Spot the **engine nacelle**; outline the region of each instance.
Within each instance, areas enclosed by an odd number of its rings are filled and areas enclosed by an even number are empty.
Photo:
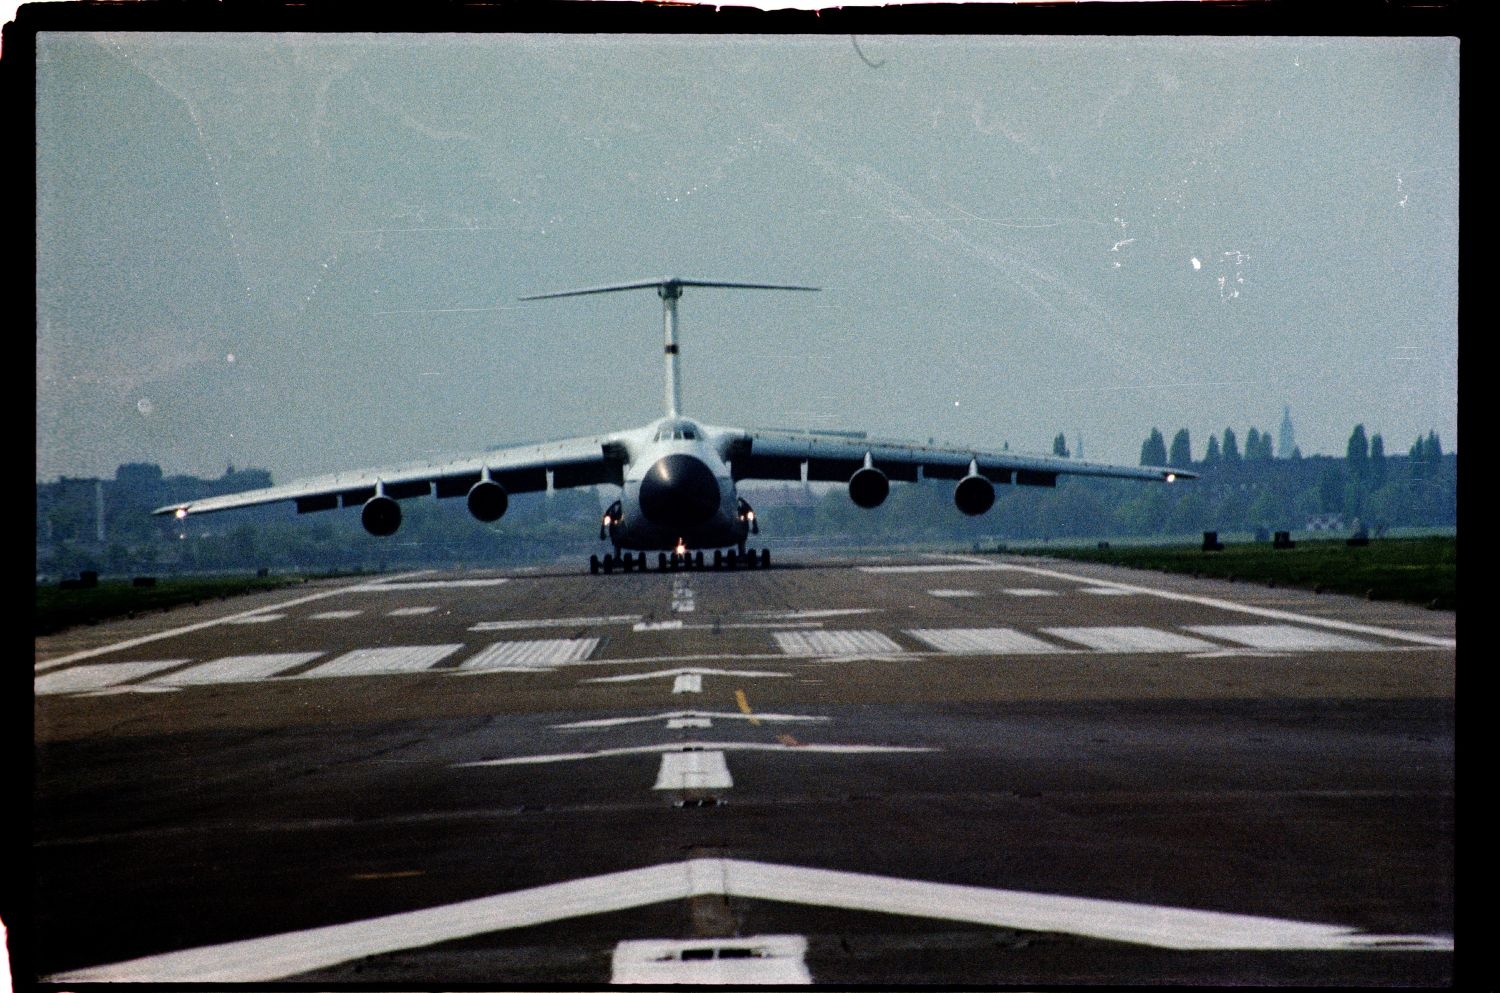
[[[962,513],[968,516],[982,515],[991,508],[995,500],[994,485],[984,475],[967,475],[958,483],[954,495],[955,504]]]
[[[883,503],[889,492],[889,482],[885,473],[870,466],[866,466],[856,471],[849,481],[849,494],[852,501],[862,508],[871,509]]]
[[[467,507],[472,516],[485,523],[491,523],[500,519],[508,508],[508,493],[502,485],[492,480],[481,480],[473,485],[467,494]]]
[[[398,530],[403,515],[396,500],[386,495],[376,495],[364,503],[361,513],[361,523],[370,534],[381,537],[390,536]]]

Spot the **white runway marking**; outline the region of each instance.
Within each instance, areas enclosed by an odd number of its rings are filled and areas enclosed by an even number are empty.
[[[353,618],[360,615],[364,611],[356,609],[346,609],[344,610],[334,610],[317,613],[310,615],[310,619],[315,620],[337,620]]]
[[[947,654],[1027,654],[1056,653],[1068,650],[1009,628],[962,628],[958,629],[909,629],[906,633]]]
[[[680,620],[664,620],[666,621],[644,622],[633,624],[632,630],[636,632],[658,631],[665,630],[678,630],[683,628],[684,622]]]
[[[681,674],[676,677],[672,689],[672,694],[693,693],[702,693],[702,674]]]
[[[1372,642],[1332,633],[1310,630],[1289,625],[1187,625],[1186,630],[1255,648],[1279,651],[1367,650],[1383,647]]]
[[[398,646],[356,649],[291,678],[317,678],[417,672],[426,670],[462,647],[461,643],[432,645]]]
[[[1061,592],[1054,590],[1039,588],[1011,587],[1003,590],[1007,595],[1026,597],[1044,597],[1059,596]]]
[[[637,755],[692,751],[728,752],[733,751],[781,752],[831,754],[897,754],[928,753],[941,750],[935,747],[868,745],[850,744],[787,744],[779,742],[716,742],[688,741],[594,750],[586,752],[557,753],[471,761],[455,763],[455,767],[472,767],[547,764]]]
[[[793,935],[772,935],[740,938],[708,938],[677,940],[657,939],[622,941],[616,946],[612,958],[612,984],[641,985],[663,985],[686,984],[744,986],[765,985],[806,985],[813,982],[805,962],[807,943],[806,937]]]
[[[39,663],[35,667],[35,671],[44,672],[84,658],[94,657],[193,632],[262,613],[281,610],[326,598],[345,594],[360,587],[349,586],[327,590],[290,600],[172,629],[73,653]],[[422,573],[415,572],[401,575],[417,575]]]
[[[434,606],[412,606],[406,607],[396,608],[387,612],[387,616],[397,617],[406,616],[416,616],[434,612],[437,608]]]
[[[952,572],[1002,571],[1008,567],[1000,564],[951,563],[945,564],[910,565],[896,566],[858,566],[858,571],[875,574],[888,573],[929,573]]]
[[[786,678],[789,674],[779,672],[692,667],[607,677],[594,677],[581,681],[586,683],[605,682],[620,682],[637,681],[685,675],[705,676],[710,675],[746,678]],[[641,661],[639,660],[622,660],[626,661]],[[715,656],[702,656],[706,658]]]
[[[231,656],[204,663],[182,671],[155,677],[148,682],[153,685],[187,686],[232,683],[257,682],[271,677],[276,673],[310,661],[319,656],[322,652],[296,652],[289,653]]]
[[[283,613],[260,613],[256,614],[238,617],[228,621],[226,623],[239,624],[247,624],[266,623],[283,619],[287,616]]]
[[[663,752],[657,779],[653,789],[657,790],[706,789],[728,789],[734,785],[722,751]]]
[[[1050,569],[1007,564],[1004,568],[1100,587],[1108,587],[1128,592],[1145,594],[1175,601],[1195,603],[1206,606],[1300,624],[1358,633],[1370,634],[1434,647],[1455,648],[1457,639],[1402,631],[1390,628],[1298,614],[1291,611],[1253,606],[1219,598],[1174,592],[1080,576]]]
[[[509,578],[491,578],[489,579],[404,581],[374,582],[351,587],[351,591],[362,592],[402,591],[459,588],[492,587],[509,582]]]
[[[451,942],[488,933],[710,895],[955,921],[1030,931],[1053,932],[1181,950],[1453,951],[1451,935],[1368,935],[1348,926],[897,878],[731,859],[695,859],[591,877],[363,920],[160,954],[46,976],[46,983],[127,982],[172,983],[238,983],[274,981],[364,958]]]
[[[788,621],[822,619],[878,612],[879,608],[830,608],[826,609],[766,610],[744,611],[741,616],[757,618],[764,621]]]
[[[1041,629],[1045,633],[1084,645],[1099,651],[1133,653],[1142,652],[1185,652],[1219,649],[1221,645],[1151,628],[1125,626],[1107,627],[1053,627]]]
[[[110,687],[158,671],[187,663],[190,659],[170,659],[146,661],[88,664],[38,676],[34,679],[34,691],[37,696],[43,695],[84,692]]]
[[[469,631],[482,632],[547,627],[577,627],[638,622],[643,616],[639,614],[582,617],[546,618],[523,620],[491,621],[481,622],[470,627]]]
[[[905,654],[906,650],[883,633],[872,629],[860,630],[824,631],[777,631],[772,634],[781,652],[792,655],[832,656]]]
[[[797,715],[762,713],[747,714],[742,712],[718,711],[679,710],[652,715],[632,717],[598,719],[551,725],[553,729],[566,730],[593,729],[659,721],[704,720],[706,727],[708,719],[722,719],[755,720],[763,722],[827,722],[830,718],[823,716]],[[667,726],[697,726],[693,725],[671,725]]]
[[[690,728],[699,729],[712,727],[712,722],[709,718],[686,717],[669,719],[666,723],[667,729],[681,729]]]
[[[1087,587],[1080,590],[1079,592],[1086,594],[1106,596],[1125,596],[1136,595],[1136,591],[1129,589],[1110,587]]]
[[[965,589],[931,589],[927,591],[931,596],[942,598],[960,598],[973,597],[977,596],[976,591]]]
[[[598,646],[599,639],[595,638],[577,639],[549,639],[497,642],[461,663],[459,669],[465,671],[528,668],[550,668],[577,662],[588,658]]]

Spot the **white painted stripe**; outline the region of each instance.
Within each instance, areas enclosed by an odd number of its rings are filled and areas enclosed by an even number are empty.
[[[653,789],[657,790],[678,789],[729,789],[733,784],[723,751],[695,751],[691,752],[663,752],[657,779]]]
[[[319,620],[333,620],[348,619],[359,615],[364,611],[356,609],[348,609],[346,610],[334,610],[317,613],[310,615],[310,619]]]
[[[764,671],[705,668],[692,667],[607,677],[594,677],[581,681],[586,683],[603,682],[627,682],[685,675],[703,676],[708,675],[731,676],[746,678],[786,678],[789,674],[785,673]],[[642,660],[620,660],[628,662]],[[701,656],[706,658],[715,656]]]
[[[1010,628],[959,628],[955,629],[909,629],[906,633],[942,652],[950,654],[1037,654],[1062,652],[1067,650]]]
[[[665,621],[645,622],[637,623],[633,625],[632,630],[636,632],[641,632],[667,630],[677,630],[682,628],[684,622],[680,620],[663,620]]]
[[[743,986],[754,985],[806,985],[812,982],[805,960],[807,941],[803,936],[775,935],[740,938],[707,938],[680,940],[649,939],[619,942],[613,953],[611,983],[619,985],[651,985],[686,984]]]
[[[1086,594],[1106,596],[1125,596],[1136,595],[1136,591],[1128,589],[1109,587],[1088,587],[1080,590],[1079,592]]]
[[[180,671],[155,677],[148,683],[176,686],[202,685],[261,681],[279,672],[310,661],[319,656],[322,652],[295,652],[287,653],[231,656],[218,659]]]
[[[1118,590],[1144,594],[1181,602],[1187,602],[1289,622],[1357,633],[1369,634],[1436,647],[1456,648],[1456,639],[1404,631],[1383,627],[1299,614],[1294,612],[1239,603],[1218,598],[1181,593],[1075,575],[1055,570],[1009,564],[1005,564],[1003,568],[1103,587],[1107,586]]]
[[[345,594],[361,587],[348,586],[336,588],[226,616],[192,624],[74,653],[40,662],[34,667],[37,672],[47,671],[74,661],[122,650],[223,624],[237,619],[272,611],[277,611],[326,598]],[[421,573],[408,573],[407,575],[416,575]]]
[[[481,622],[470,627],[469,630],[479,632],[525,629],[529,628],[591,626],[627,623],[632,623],[640,620],[643,615],[637,614],[618,615],[547,618]]]
[[[466,671],[526,668],[547,668],[574,663],[588,658],[598,646],[599,638],[549,639],[497,642],[461,663],[459,668]]]
[[[931,589],[927,591],[931,596],[942,598],[958,598],[973,597],[977,596],[976,591],[965,589]]]
[[[798,620],[821,619],[878,612],[879,608],[834,608],[830,609],[768,610],[745,611],[742,616],[758,618],[764,620],[783,620],[787,621]]]
[[[1002,591],[1010,596],[1027,597],[1046,597],[1059,596],[1061,592],[1054,590],[1039,588],[1011,587],[1013,588],[1006,588]]]
[[[426,670],[462,647],[461,643],[433,645],[397,646],[357,649],[291,678],[321,678],[416,672]]]
[[[997,573],[1005,568],[1004,565],[986,565],[964,564],[953,562],[953,564],[913,565],[859,565],[860,573]]]
[[[114,686],[151,673],[187,663],[190,659],[169,659],[164,660],[87,664],[37,676],[34,681],[34,691],[37,696],[91,691]]]
[[[1184,652],[1216,649],[1223,646],[1170,632],[1145,627],[1127,626],[1106,626],[1102,627],[1053,627],[1041,629],[1046,633],[1105,652]]]
[[[387,616],[416,616],[434,612],[437,608],[434,606],[413,606],[407,607],[396,608],[387,612]]]
[[[679,729],[692,728],[696,729],[712,727],[712,722],[709,718],[687,717],[669,719],[666,723],[667,729]]]
[[[872,629],[860,630],[824,631],[776,631],[773,636],[779,648],[786,654],[833,655],[880,655],[903,654],[906,650],[883,633]]]
[[[672,693],[676,694],[689,693],[702,693],[702,674],[683,674],[677,676],[672,687]]]
[[[1193,625],[1185,628],[1203,635],[1260,649],[1287,651],[1367,650],[1383,647],[1372,642],[1343,635],[1286,625]]]
[[[752,714],[735,711],[719,711],[679,710],[659,714],[630,717],[598,719],[550,725],[555,730],[574,730],[613,727],[639,723],[648,723],[665,720],[710,719],[729,719],[754,720],[766,722],[826,722],[830,720],[827,716],[795,715],[756,712]]]
[[[455,763],[455,767],[470,767],[547,764],[646,754],[660,754],[688,749],[707,751],[756,751],[837,754],[914,754],[940,751],[935,747],[866,745],[856,744],[801,744],[791,745],[779,742],[689,741],[614,748],[583,752],[557,753],[484,760],[477,760]]]
[[[352,591],[361,592],[401,591],[435,589],[492,587],[509,582],[509,578],[490,578],[488,579],[406,581],[375,582],[352,587]]]
[[[1040,894],[727,859],[698,859],[612,873],[364,920],[160,954],[47,976],[47,983],[120,982],[185,983],[274,981],[364,958],[464,939],[482,934],[708,895],[888,913],[1032,931],[1048,931],[1182,950],[1310,950],[1453,951],[1453,938],[1445,935],[1371,935],[1346,926],[1047,894]]]
[[[253,615],[237,617],[226,622],[233,624],[249,624],[266,623],[283,619],[287,616],[283,613],[261,613]]]

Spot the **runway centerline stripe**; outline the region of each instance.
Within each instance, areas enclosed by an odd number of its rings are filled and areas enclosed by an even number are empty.
[[[83,692],[114,686],[145,675],[186,663],[189,659],[160,660],[89,664],[49,673],[36,677],[34,681],[34,692],[37,696],[66,693]]]
[[[301,652],[230,656],[214,660],[180,671],[154,677],[147,683],[177,686],[206,685],[228,683],[257,682],[270,678],[277,673],[311,661],[322,652]]]
[[[1452,936],[1366,934],[1347,926],[1059,895],[1033,893],[729,859],[696,859],[618,872],[345,923],[165,953],[47,976],[47,983],[120,982],[261,982],[279,980],[371,956],[424,947],[499,931],[709,895],[887,913],[1032,931],[1054,932],[1182,950],[1378,950],[1384,953],[1454,950]]]
[[[1279,620],[1349,632],[1369,634],[1435,647],[1456,648],[1456,639],[1403,631],[1384,627],[1300,614],[1290,611],[1238,603],[1215,597],[1174,592],[1078,575],[1050,569],[1007,563],[987,568],[1001,568],[1057,578],[1098,587],[1108,587],[1124,591],[1146,594],[1160,598],[1192,603]]]
[[[653,790],[714,789],[728,789],[734,785],[722,751],[695,751],[691,752],[666,752],[662,754],[660,768]]]
[[[1218,644],[1148,627],[1120,626],[1097,627],[1050,627],[1041,629],[1044,633],[1085,645],[1096,650],[1106,652],[1182,652],[1212,650],[1223,647]]]
[[[462,648],[463,644],[441,644],[433,645],[393,646],[357,649],[339,656],[308,671],[289,678],[303,679],[417,672],[427,670],[438,662]]]

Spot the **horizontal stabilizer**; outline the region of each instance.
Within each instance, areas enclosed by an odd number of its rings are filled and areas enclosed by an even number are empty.
[[[819,287],[793,285],[753,283],[732,281],[694,279],[673,277],[650,279],[519,297],[520,300],[535,300],[649,288],[656,288],[660,291],[675,291],[670,294],[675,296],[680,294],[680,289],[687,286],[702,287],[818,291]]]

